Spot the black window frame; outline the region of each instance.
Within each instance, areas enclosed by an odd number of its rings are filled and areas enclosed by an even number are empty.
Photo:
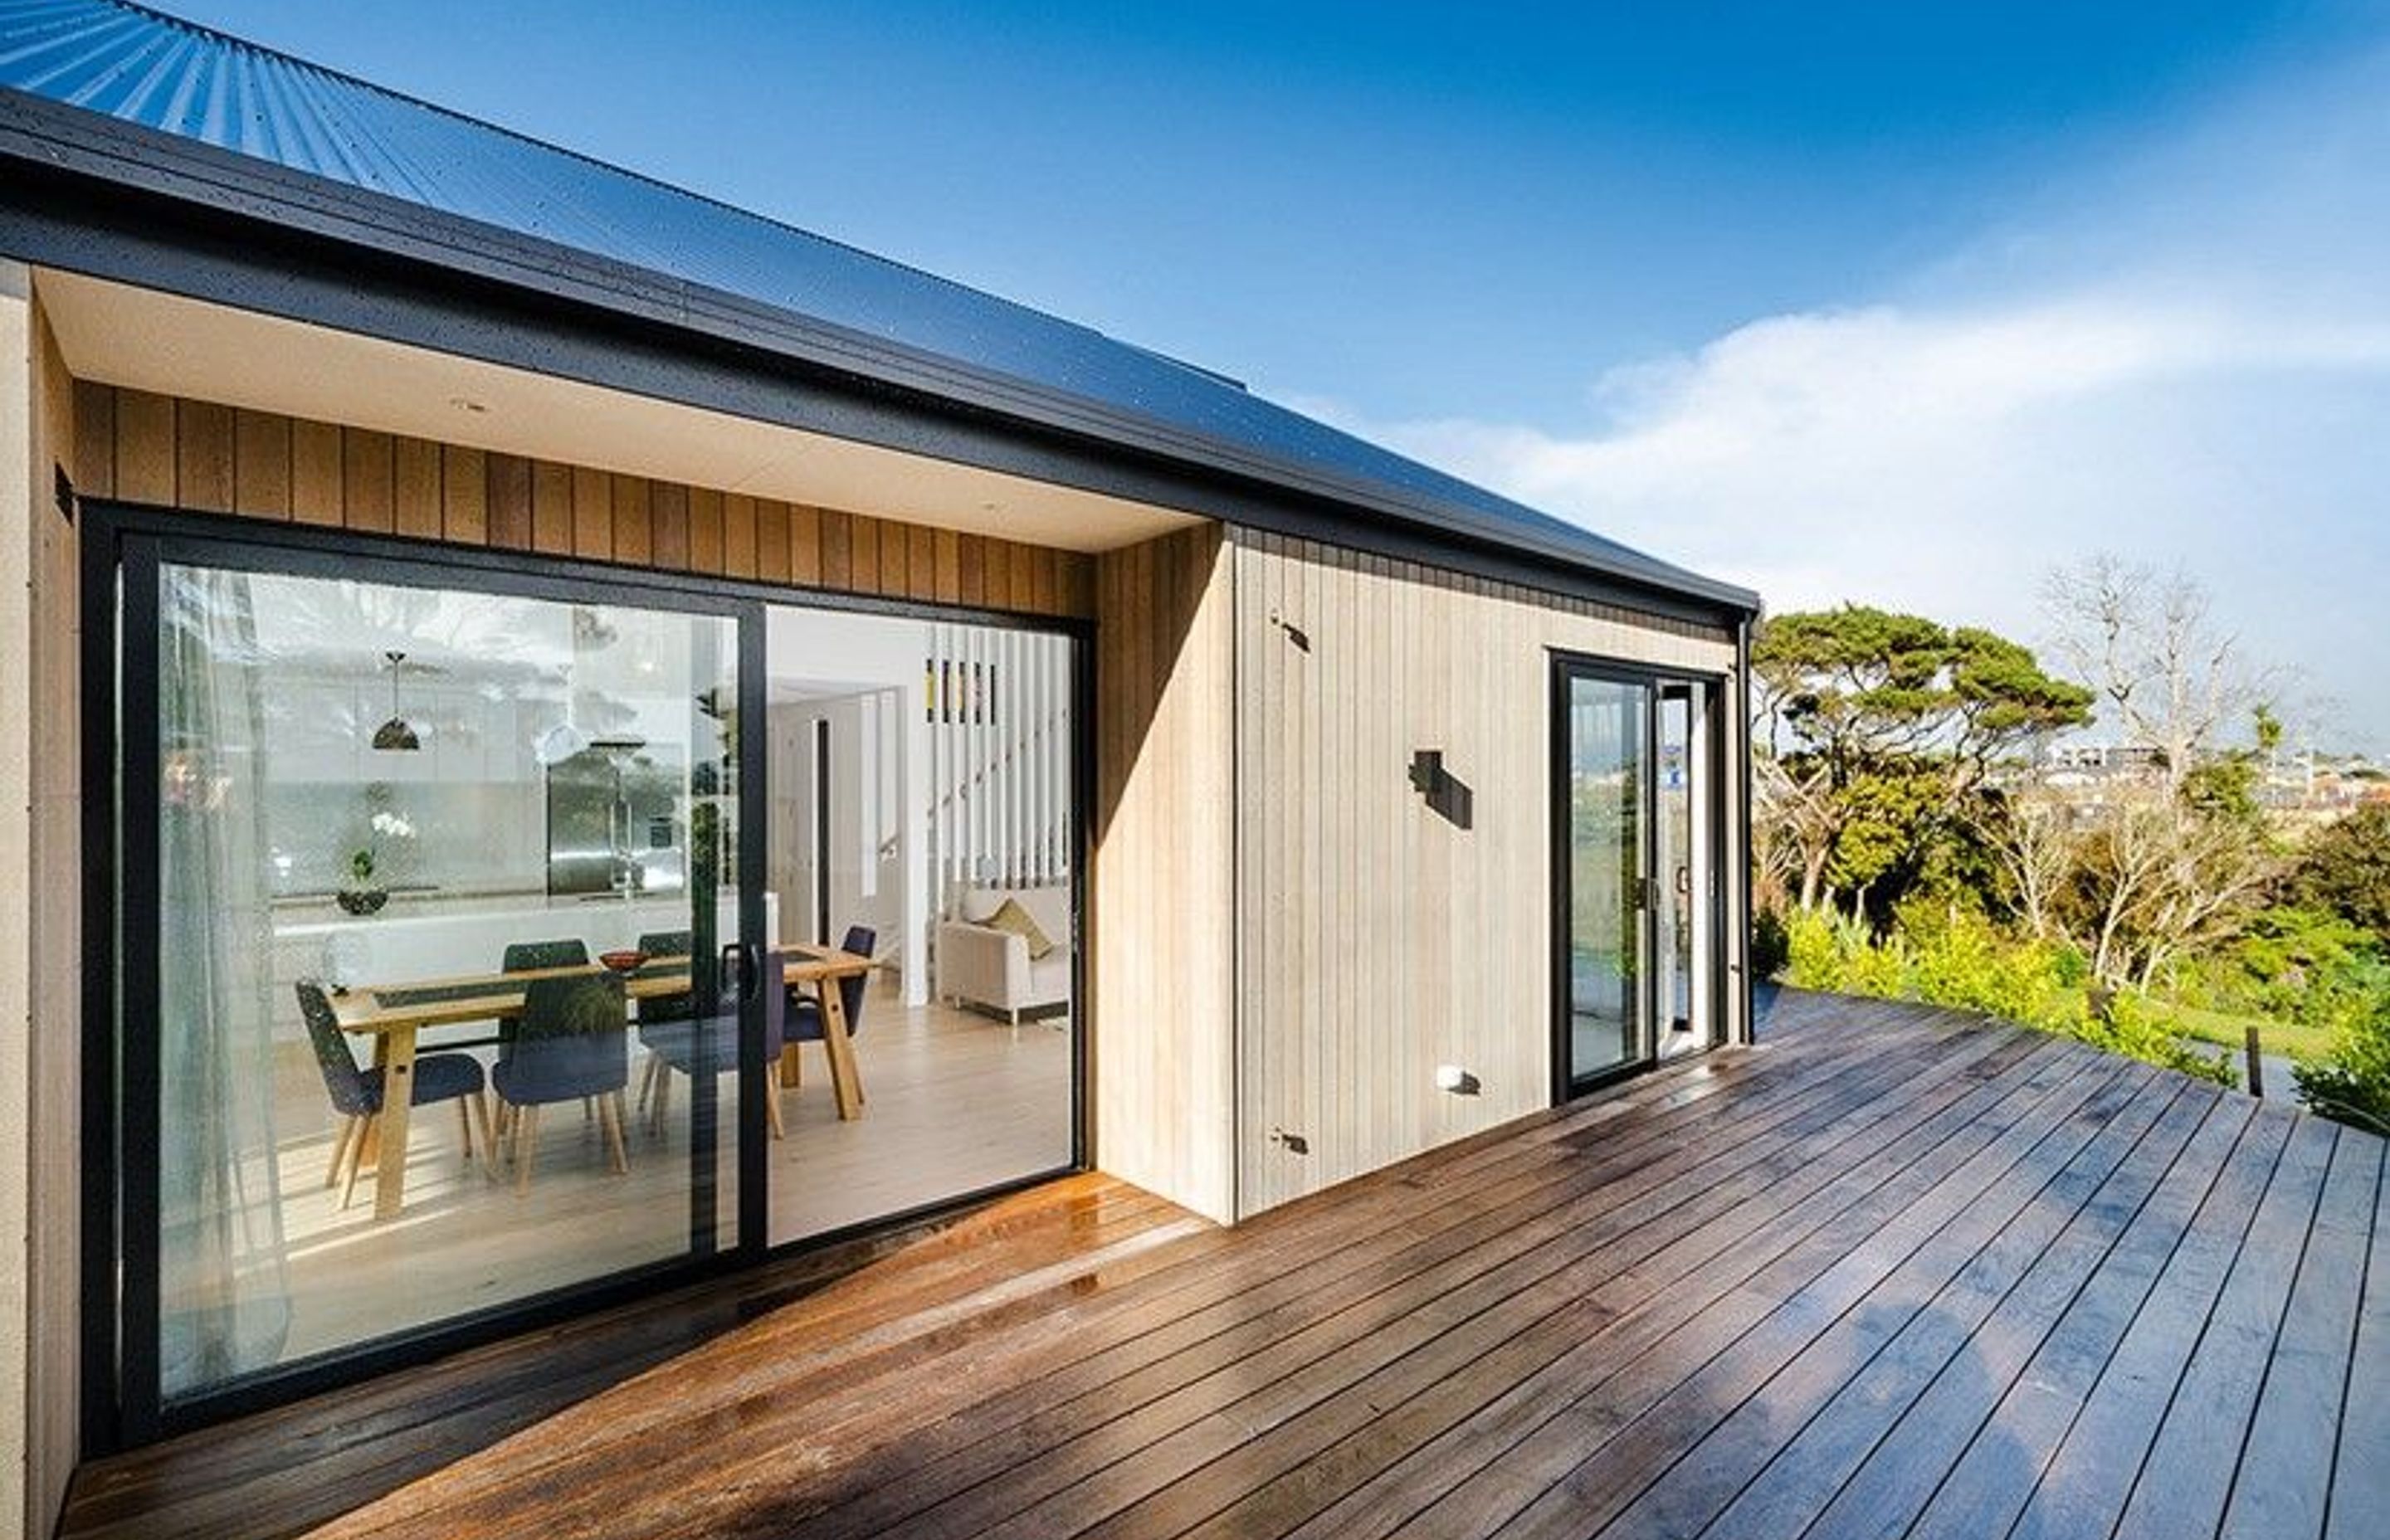
[[[81,1447],[86,1460],[171,1437],[698,1282],[911,1224],[1088,1169],[1091,1149],[1090,1041],[1093,1033],[1086,918],[1095,786],[1094,622],[1079,618],[942,604],[321,526],[306,526],[109,498],[81,500],[83,991],[81,1005]],[[158,1394],[156,1157],[127,1161],[123,1145],[142,1107],[154,1128],[159,1092],[154,1063],[123,1053],[119,1021],[155,1018],[156,976],[124,969],[124,937],[157,933],[157,895],[147,883],[120,884],[128,845],[138,849],[143,816],[154,849],[156,808],[126,817],[123,768],[158,763],[156,676],[125,665],[124,638],[157,633],[157,567],[161,560],[421,585],[444,572],[462,588],[561,602],[615,601],[730,618],[737,626],[741,715],[760,721],[767,692],[765,641],[773,604],[1055,634],[1072,640],[1073,1008],[1069,1163],[778,1244],[768,1241],[767,1136],[761,1110],[766,1066],[744,1054],[739,1103],[739,1224],[735,1244],[592,1279],[295,1362],[165,1406]],[[760,933],[766,845],[767,734],[741,735],[739,851],[742,933]],[[760,1012],[747,1009],[741,1034],[760,1032]]]
[[[1573,1074],[1571,926],[1574,898],[1570,851],[1573,833],[1570,790],[1569,688],[1574,680],[1586,678],[1642,687],[1647,745],[1638,789],[1642,818],[1656,817],[1659,786],[1658,727],[1664,690],[1698,684],[1708,691],[1707,748],[1698,769],[1709,791],[1693,816],[1708,820],[1714,868],[1708,873],[1713,946],[1705,966],[1712,981],[1710,1019],[1700,1052],[1714,1050],[1728,1040],[1728,990],[1739,968],[1740,951],[1729,933],[1730,852],[1727,714],[1739,699],[1730,672],[1669,667],[1553,648],[1548,653],[1550,676],[1548,695],[1550,1008],[1551,1096],[1555,1107],[1647,1073],[1668,1062],[1653,1051],[1589,1075]],[[1655,926],[1646,924],[1638,962],[1638,1033],[1656,1044],[1652,1024],[1658,938]],[[1646,918],[1653,906],[1646,897]]]

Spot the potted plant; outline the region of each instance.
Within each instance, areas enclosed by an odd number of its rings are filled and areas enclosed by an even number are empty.
[[[335,893],[338,905],[349,915],[363,917],[376,914],[388,903],[389,892],[377,879],[379,864],[375,839],[402,840],[413,836],[413,826],[401,815],[385,810],[373,813],[370,821],[371,835],[366,842],[350,853],[346,865],[350,882]]]
[[[371,847],[361,847],[351,853],[347,863],[350,883],[335,892],[336,902],[344,912],[353,916],[369,916],[380,910],[389,899],[387,891],[374,882],[378,859]]]

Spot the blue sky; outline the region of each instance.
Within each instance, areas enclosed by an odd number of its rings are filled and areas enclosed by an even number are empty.
[[[2302,712],[2326,743],[2390,751],[2381,595],[2390,591],[2390,7],[2375,0],[2296,4],[1837,4],[1604,7],[1208,5],[1000,7],[934,4],[634,6],[180,0],[181,13],[1177,353],[1660,554],[1759,584],[1779,609],[1860,598],[2037,635],[2041,571],[2098,548],[2191,571],[2255,655],[2305,667]]]

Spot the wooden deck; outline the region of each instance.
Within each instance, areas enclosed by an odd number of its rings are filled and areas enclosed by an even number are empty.
[[[1058,1183],[880,1254],[800,1298],[652,1308],[86,1469],[66,1531],[71,1536],[275,1533],[359,1505],[324,1531],[340,1536],[1411,1535],[2375,1537],[2390,1531],[2390,1239],[2380,1140],[2075,1045],[1921,1008],[1787,995],[1758,1050],[1717,1054],[1221,1231],[1101,1177]],[[524,1400],[544,1352],[554,1372],[546,1417]],[[606,1356],[607,1330],[649,1348]]]

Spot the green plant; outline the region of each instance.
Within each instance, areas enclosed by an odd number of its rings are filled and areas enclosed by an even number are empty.
[[[2301,904],[2331,910],[2356,925],[2366,927],[2390,945],[2390,803],[2374,802],[2319,833],[2303,853],[2293,882]]]
[[[2221,1084],[2237,1084],[2230,1062],[2204,1056],[2178,1039],[2162,1008],[2136,991],[2117,995],[2104,1012],[2094,1012],[2087,985],[2088,967],[2080,953],[2071,947],[2014,936],[1967,905],[1914,903],[1901,906],[1890,934],[1877,939],[1864,922],[1840,915],[1796,913],[1789,918],[1787,982],[1798,987],[1882,998],[1908,999],[1972,1010],[2075,1039]]]
[[[2331,1058],[2320,1063],[2298,1063],[2293,1069],[2300,1099],[2321,1116],[2390,1136],[2390,997],[2379,1001],[2371,1012],[2345,1024],[2336,1036]]]
[[[347,868],[352,879],[360,885],[369,884],[377,868],[377,860],[374,851],[369,847],[360,847],[353,852],[348,858]]]

